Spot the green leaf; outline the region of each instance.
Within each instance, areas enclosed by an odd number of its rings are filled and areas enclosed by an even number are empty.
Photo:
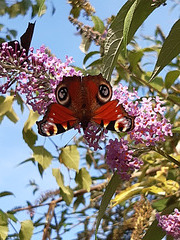
[[[5,113],[6,117],[10,118],[8,119],[10,120],[14,123],[16,123],[19,119],[14,110],[13,109],[12,107],[10,110]]]
[[[80,49],[83,53],[87,53],[87,52],[90,47],[92,41],[88,38],[87,38],[85,34],[80,35],[82,36],[82,41],[79,47]]]
[[[8,234],[8,218],[6,214],[7,213],[4,213],[1,209],[0,211],[0,238],[1,240],[5,240]]]
[[[38,17],[41,17],[46,11],[46,9],[45,0],[38,0],[39,9],[38,12]]]
[[[168,90],[174,82],[179,76],[180,75],[180,71],[178,70],[173,70],[175,71],[171,71],[166,74],[165,81],[165,86]]]
[[[77,184],[78,184],[80,189],[84,189],[88,191],[88,192],[90,191],[90,187],[92,183],[92,181],[91,177],[88,172],[85,168],[81,168],[79,172],[79,173],[76,174],[75,180]]]
[[[26,220],[22,222],[21,223],[21,227],[19,235],[20,239],[21,240],[30,240],[32,236],[34,228],[33,223],[31,220]]]
[[[31,128],[35,123],[38,119],[39,117],[39,115],[37,111],[35,112],[31,110],[29,114],[28,118],[24,125],[24,129],[22,129],[26,132],[28,129],[32,129]]]
[[[73,193],[72,189],[68,186],[66,186],[65,187],[63,178],[62,174],[61,174],[59,169],[55,168],[53,170],[52,168],[52,173],[53,175],[56,179],[56,181],[58,185],[60,188],[60,193],[62,196],[67,205],[71,205],[70,204],[72,201],[73,197]]]
[[[87,68],[98,65],[102,64],[102,58],[100,58],[94,61],[85,68]]]
[[[117,188],[120,183],[120,179],[118,174],[116,173],[115,172],[111,179],[109,183],[106,188],[105,192],[102,199],[98,215],[97,219],[96,228],[96,234],[97,235],[98,227],[99,229],[100,222],[103,216],[110,201]],[[97,240],[97,236],[96,237]]]
[[[169,200],[169,198],[162,198],[162,199],[154,201],[153,203],[152,201],[152,207],[156,209],[158,209],[156,210],[162,212],[160,211],[164,210],[165,207],[167,207],[167,204]]]
[[[12,96],[6,96],[8,97],[4,98],[4,101],[0,103],[0,116],[4,115],[5,113],[11,110],[13,102],[14,97]]]
[[[23,132],[23,138],[26,143],[27,143],[30,148],[32,148],[36,142],[37,138],[37,136],[35,132],[31,129],[29,129],[26,131],[25,132],[23,128],[22,134]]]
[[[180,127],[176,127],[178,128],[173,128],[172,131],[174,133],[180,133]]]
[[[67,168],[72,169],[73,169],[77,172],[79,172],[79,163],[80,157],[79,153],[77,149],[77,146],[73,145],[69,146],[68,146],[62,149],[61,152],[60,157],[59,155],[60,162],[64,164]]]
[[[100,52],[98,51],[92,51],[87,54],[86,55],[84,58],[83,63],[83,65],[85,65],[88,59],[94,55],[96,54],[100,54]]]
[[[148,230],[146,234],[143,238],[143,240],[153,240],[151,239],[161,240],[165,235],[165,231],[161,230],[163,229],[157,225],[158,223],[158,222],[156,219],[151,225]]]
[[[51,153],[46,150],[43,146],[34,146],[33,148],[32,146],[33,153],[33,157],[35,160],[36,161],[44,168],[42,169],[46,169],[51,163],[52,157]]]
[[[161,72],[161,70],[173,60],[180,52],[180,40],[179,42],[180,36],[180,18],[173,26],[168,36],[165,40],[158,57],[154,70],[150,79],[150,81]]]
[[[136,8],[139,1],[140,0],[136,0],[132,5],[127,13],[127,14],[124,21],[123,35],[123,39],[124,47],[126,55],[127,55],[126,47],[128,40],[128,36],[130,28],[131,23],[133,18],[134,12]]]
[[[180,97],[176,95],[172,94],[169,94],[167,98],[167,99],[171,99],[170,100],[172,99],[175,103],[176,101],[177,105],[180,103]]]
[[[7,191],[2,191],[4,192],[0,192],[0,197],[8,196],[11,195],[15,195],[11,192]]]
[[[157,77],[155,78],[154,78],[152,82],[150,84],[151,86],[161,92],[162,91],[164,87],[164,83],[162,78],[161,77]]]
[[[133,1],[129,0],[123,6],[120,10],[109,28],[105,43],[104,52],[105,53],[103,61],[104,62],[103,73],[104,78],[108,80],[110,80],[112,72],[116,63],[119,54],[123,46],[124,46],[123,41],[123,33],[125,21],[126,18],[126,26],[125,25],[126,31],[125,36],[127,40],[125,40],[128,44],[131,40],[137,30],[142,24],[145,20],[155,8],[151,6],[151,2],[146,0],[139,0],[134,12],[134,5],[131,10],[131,6],[135,3]],[[131,20],[129,24],[128,19]],[[128,13],[129,15],[128,17],[127,15]],[[126,17],[127,16],[127,20]]]
[[[91,16],[92,20],[94,24],[93,30],[94,29],[96,31],[97,31],[102,34],[104,33],[105,27],[103,22],[99,17],[95,16]]]

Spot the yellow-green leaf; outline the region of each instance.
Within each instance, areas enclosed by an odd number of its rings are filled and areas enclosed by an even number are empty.
[[[24,129],[22,129],[26,132],[28,129],[32,129],[31,128],[35,123],[38,119],[39,115],[37,111],[35,112],[31,110],[29,114],[28,118],[24,125]]]
[[[166,74],[165,81],[165,86],[167,89],[171,87],[171,86],[174,82],[179,76],[180,75],[180,71],[178,70],[172,70],[174,71],[170,71]]]
[[[55,178],[57,183],[60,188],[60,193],[63,198],[68,206],[69,204],[70,206],[70,204],[72,201],[73,197],[73,193],[72,189],[68,186],[65,186],[64,183],[63,177],[58,168],[54,168],[53,170],[52,168],[52,173]]]
[[[46,150],[43,146],[34,146],[36,147],[32,147],[33,153],[33,157],[35,160],[36,161],[44,168],[42,169],[46,169],[51,163],[52,157],[51,153]]]
[[[79,173],[76,174],[75,180],[77,184],[78,184],[80,189],[84,189],[88,191],[88,192],[90,191],[90,187],[92,183],[92,181],[91,177],[88,172],[85,168],[81,168],[79,172]]]
[[[63,163],[66,167],[70,169],[74,169],[77,173],[79,170],[79,164],[80,156],[76,146],[74,145],[70,145],[72,146],[68,146],[62,149],[61,153],[59,157],[61,163]]]
[[[13,102],[14,97],[12,96],[7,96],[4,100],[4,101],[0,103],[0,116],[4,115],[5,113],[11,110]]]
[[[158,187],[154,186],[150,186],[150,187],[145,188],[141,191],[144,193],[148,193],[149,192],[163,196],[165,195],[165,190],[164,192],[163,188]]]
[[[116,206],[116,205],[121,203],[126,200],[129,199],[135,195],[136,195],[142,192],[142,191],[144,187],[139,184],[141,183],[136,183],[138,184],[135,184],[130,187],[129,187],[122,191],[118,194],[115,197],[111,202],[112,203],[112,207]]]
[[[34,228],[33,223],[31,220],[26,220],[22,222],[21,223],[21,227],[19,235],[20,239],[21,240],[30,240],[32,236]]]
[[[0,240],[5,240],[8,234],[8,219],[6,213],[4,213],[1,209],[0,211]]]

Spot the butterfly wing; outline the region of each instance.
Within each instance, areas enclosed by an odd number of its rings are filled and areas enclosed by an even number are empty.
[[[42,120],[37,122],[38,129],[38,133],[44,136],[49,136],[56,135],[70,129],[78,123],[78,122],[77,118],[73,115],[73,112],[69,109],[61,105],[56,103],[53,103],[49,105],[44,117]]]
[[[129,116],[122,105],[120,105],[118,100],[112,100],[103,105],[96,110],[92,119],[94,122],[109,130],[120,132],[120,131],[125,132],[131,131],[134,127],[134,118],[133,116]]]

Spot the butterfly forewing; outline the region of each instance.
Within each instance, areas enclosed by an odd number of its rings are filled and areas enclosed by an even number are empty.
[[[77,120],[75,116],[73,116],[73,112],[67,108],[59,104],[55,103],[48,105],[48,109],[44,117],[41,121],[37,122],[39,135],[40,134],[44,136],[49,136],[58,134],[70,129],[71,128],[75,125],[77,124]]]

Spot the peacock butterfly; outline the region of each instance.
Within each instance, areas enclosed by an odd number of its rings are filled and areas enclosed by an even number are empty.
[[[41,121],[37,122],[38,130],[39,134],[46,136],[50,136],[58,134],[70,129],[76,126],[80,123],[84,131],[87,127],[89,122],[97,124],[109,130],[120,131],[124,132],[131,131],[134,127],[134,117],[129,115],[124,109],[122,105],[120,105],[118,100],[114,100],[110,101],[112,94],[112,88],[109,82],[103,78],[101,74],[93,76],[64,76],[62,80],[57,87],[55,92],[57,103],[53,103],[49,105],[44,117]]]

